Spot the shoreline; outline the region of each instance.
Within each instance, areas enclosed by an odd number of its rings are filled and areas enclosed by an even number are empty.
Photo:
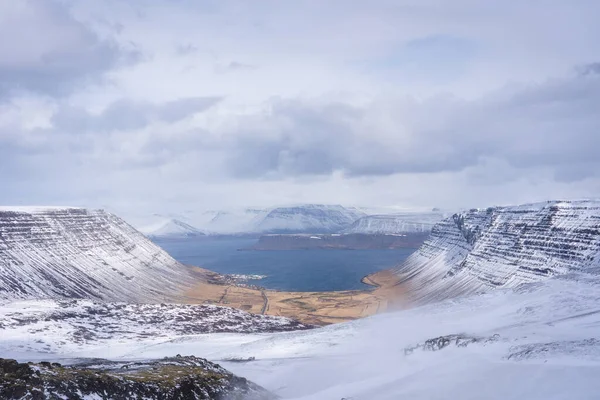
[[[392,286],[384,284],[388,277],[396,276],[389,270],[379,271],[361,278],[361,282],[372,287],[366,289],[338,291],[314,292],[299,292],[283,291],[253,287],[246,287],[227,280],[221,274],[198,267],[191,267],[198,278],[185,293],[186,302],[192,304],[204,303],[232,307],[256,314],[283,316],[295,319],[301,322],[320,326],[349,321],[370,316],[388,309],[388,305],[398,296]]]

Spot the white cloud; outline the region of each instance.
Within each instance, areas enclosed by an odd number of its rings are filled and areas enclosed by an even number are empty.
[[[600,49],[600,29],[594,18],[600,6],[587,0],[498,3],[494,1],[346,1],[252,2],[230,1],[208,2],[154,0],[144,3],[107,2],[0,1],[0,36],[20,39],[0,43],[0,178],[2,203],[67,203],[89,205],[142,205],[149,209],[285,203],[297,201],[381,205],[393,204],[451,206],[518,202],[557,197],[597,196],[600,192],[597,155],[600,100],[600,77],[593,57]]]

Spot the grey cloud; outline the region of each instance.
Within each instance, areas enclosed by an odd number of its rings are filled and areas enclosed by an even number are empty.
[[[591,75],[596,74],[600,75],[600,62],[595,62],[597,63],[592,63],[585,65],[582,66],[578,68],[580,74],[585,75]]]
[[[218,65],[215,67],[215,71],[222,74],[236,72],[241,71],[245,71],[254,70],[258,68],[254,65],[248,64],[236,61],[233,61],[223,65]]]
[[[146,127],[154,120],[163,121],[169,123],[174,123],[194,114],[208,109],[220,101],[218,97],[192,97],[179,99],[161,104],[155,104],[144,102],[137,102],[126,99],[115,101],[99,114],[92,114],[85,109],[66,106],[59,109],[52,119],[55,129],[62,132],[72,132],[76,133],[91,132],[102,132],[134,130]]]
[[[600,75],[579,75],[570,78],[550,80],[544,83],[515,89],[506,89],[476,101],[467,102],[449,98],[432,99],[420,102],[405,101],[381,111],[377,102],[364,107],[351,107],[340,104],[313,104],[297,101],[276,100],[269,115],[240,121],[237,125],[245,127],[237,132],[230,132],[230,140],[223,145],[231,155],[228,166],[234,175],[243,178],[327,175],[339,170],[349,176],[388,175],[398,173],[431,173],[460,171],[480,164],[483,159],[498,159],[524,171],[530,168],[550,168],[558,181],[571,181],[600,175],[600,159],[597,154],[600,143],[600,113]]]
[[[53,95],[62,95],[70,92],[83,82],[97,79],[107,70],[121,63],[132,63],[140,56],[134,51],[126,51],[109,41],[100,39],[94,32],[71,16],[65,4],[54,0],[24,0],[19,2],[3,2],[0,6],[0,14],[4,14],[5,19],[0,25],[0,36],[6,39],[0,42],[0,94],[7,95],[14,91],[23,90]]]

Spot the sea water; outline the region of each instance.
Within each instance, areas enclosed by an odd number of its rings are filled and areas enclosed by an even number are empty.
[[[248,280],[248,283],[271,289],[290,291],[326,291],[364,289],[368,286],[360,282],[364,276],[377,271],[393,267],[404,261],[415,249],[342,250],[284,250],[262,251],[239,251],[256,243],[256,239],[238,238],[201,239],[192,238],[155,242],[182,264],[202,267],[223,274],[254,275],[265,276],[261,280]]]

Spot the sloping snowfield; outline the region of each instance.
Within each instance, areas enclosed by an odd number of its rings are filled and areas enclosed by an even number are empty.
[[[152,334],[147,337],[129,334],[131,327],[117,319],[106,321],[114,326],[103,340],[83,337],[78,343],[69,343],[69,336],[60,331],[44,330],[44,326],[52,326],[52,319],[35,321],[39,334],[16,335],[23,326],[10,321],[17,319],[25,321],[47,303],[32,306],[31,302],[7,304],[0,309],[0,350],[3,357],[15,357],[22,361],[41,359],[77,362],[78,357],[100,357],[121,360],[156,358],[181,354],[208,358],[274,392],[285,399],[351,399],[355,400],[400,399],[599,399],[600,394],[600,280],[597,276],[577,274],[482,295],[442,302],[404,311],[379,315],[368,319],[311,330],[277,333],[228,333],[186,334],[180,330],[163,328],[160,335]],[[106,335],[107,329],[88,323],[91,334]],[[143,331],[146,322],[151,333],[150,323],[140,320],[136,329]],[[35,340],[41,340],[50,347],[36,346]]]

